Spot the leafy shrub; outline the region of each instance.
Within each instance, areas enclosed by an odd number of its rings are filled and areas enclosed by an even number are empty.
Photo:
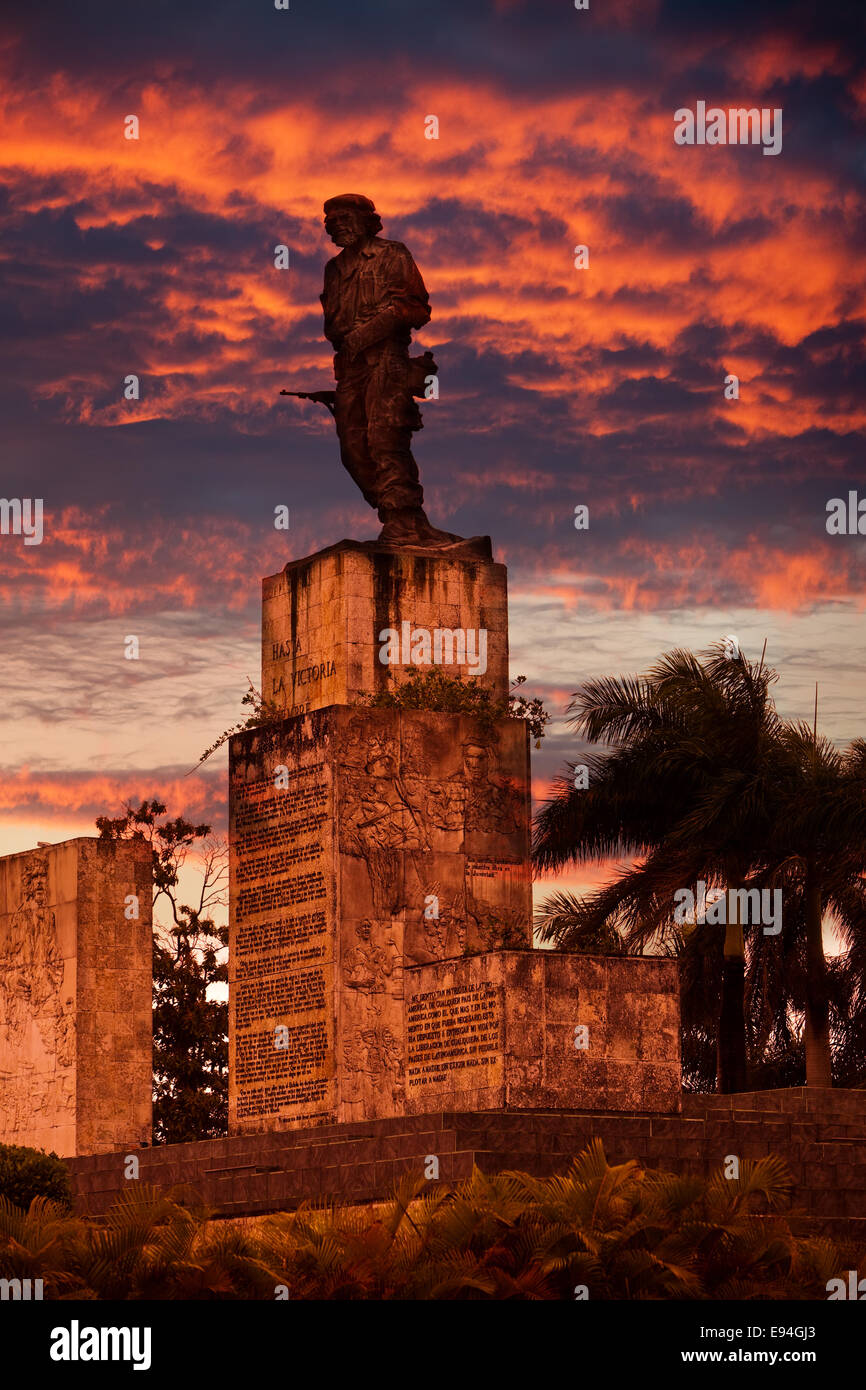
[[[26,1214],[0,1200],[0,1277],[43,1277],[48,1299],[274,1299],[284,1287],[292,1300],[573,1300],[580,1294],[594,1300],[826,1299],[828,1280],[862,1264],[863,1249],[843,1249],[828,1239],[795,1233],[794,1180],[778,1156],[743,1161],[738,1179],[726,1179],[721,1169],[708,1179],[645,1169],[634,1160],[610,1166],[597,1138],[575,1159],[565,1175],[538,1179],[520,1171],[486,1175],[475,1168],[471,1177],[452,1186],[404,1173],[389,1201],[369,1206],[307,1206],[252,1222],[214,1221],[176,1198],[132,1182],[102,1219],[69,1218],[41,1200]]]
[[[67,1210],[71,1209],[71,1186],[69,1172],[65,1163],[53,1152],[49,1153],[31,1147],[0,1144],[0,1194],[16,1206],[27,1210],[34,1198],[45,1197]]]
[[[499,699],[475,677],[451,677],[435,667],[428,671],[412,672],[402,683],[383,693],[365,695],[365,702],[375,708],[419,709],[471,715],[485,733],[493,733],[498,721],[507,718],[524,719],[537,748],[545,734],[545,727],[551,716],[544,708],[540,696],[532,699],[511,692],[506,699]],[[518,676],[512,684],[515,688],[525,683],[526,677]]]

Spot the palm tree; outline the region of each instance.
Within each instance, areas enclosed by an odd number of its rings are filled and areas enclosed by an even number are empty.
[[[849,956],[849,968],[858,962],[851,952],[866,936],[866,894],[861,876],[866,864],[866,746],[858,741],[842,752],[807,723],[792,722],[780,726],[779,737],[783,754],[777,790],[778,810],[769,838],[761,850],[765,862],[761,881],[783,884],[787,941],[803,944],[799,994],[805,1022],[806,1085],[832,1086],[831,978],[824,950],[824,917],[829,911]],[[791,999],[791,980],[783,969],[781,991],[776,987],[777,1010],[788,1009]],[[755,968],[767,954],[767,945],[756,941]]]
[[[755,846],[765,844],[772,822],[780,756],[779,721],[769,690],[778,675],[762,662],[755,666],[742,655],[730,660],[720,642],[703,659],[680,649],[662,656],[645,677],[609,678],[587,682],[572,697],[570,725],[591,743],[607,743],[607,751],[589,756],[589,787],[577,790],[569,776],[558,780],[554,795],[537,816],[533,855],[543,871],[590,860],[642,856],[642,861],[621,872],[613,882],[573,907],[577,936],[611,922],[623,929],[629,948],[672,938],[672,893],[698,880],[727,893],[718,1033],[717,1080],[719,1091],[730,1092],[746,1088],[745,979],[745,939],[739,896],[728,891],[746,886],[755,862]],[[567,920],[553,921],[545,903],[542,909],[541,936],[567,948],[575,943]]]
[[[708,1178],[643,1170],[635,1160],[609,1165],[601,1141],[594,1139],[565,1176],[540,1179],[514,1173],[520,1189],[533,1201],[528,1215],[546,1234],[545,1264],[588,1284],[591,1297],[625,1299],[704,1298],[718,1299],[751,1297],[758,1289],[763,1297],[788,1297],[809,1290],[814,1297],[825,1295],[827,1278],[837,1275],[842,1262],[829,1240],[796,1238],[786,1220],[794,1185],[785,1163],[775,1154],[743,1163],[735,1180],[718,1170]]]

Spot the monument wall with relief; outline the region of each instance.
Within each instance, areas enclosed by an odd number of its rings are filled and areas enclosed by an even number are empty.
[[[524,724],[506,719],[485,733],[469,717],[429,712],[337,706],[234,737],[231,746],[230,1126],[233,1130],[305,1125],[401,1113],[405,1105],[404,977],[407,966],[530,941],[531,888],[528,864],[528,738]]]
[[[0,858],[0,1142],[45,1148],[62,1156],[96,1153],[121,1146],[134,1148],[151,1137],[152,969],[152,877],[150,848],[145,844],[107,842],[83,837]]]

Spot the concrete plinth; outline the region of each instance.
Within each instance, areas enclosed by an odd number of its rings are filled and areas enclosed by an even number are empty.
[[[262,658],[262,692],[265,699],[285,709],[287,714],[307,713],[334,704],[354,704],[364,693],[380,693],[403,681],[409,673],[436,667],[449,676],[475,677],[501,699],[508,694],[508,651],[506,569],[490,561],[396,551],[369,543],[347,541],[289,565],[283,571],[263,579]],[[380,660],[389,630],[395,634],[386,661]]]

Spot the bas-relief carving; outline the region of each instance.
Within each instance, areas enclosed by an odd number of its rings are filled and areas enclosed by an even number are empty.
[[[341,1098],[345,1107],[361,1106],[365,1115],[401,1113],[405,1099],[405,1073],[403,1053],[402,1020],[399,1016],[394,1019],[397,1032],[381,1019],[380,1011],[371,1006],[364,1021],[346,1027],[342,1049],[343,1067]]]
[[[495,904],[489,904],[480,899],[468,897],[467,915],[475,927],[475,936],[484,951],[526,945],[526,927],[524,911]]]
[[[22,866],[21,897],[17,908],[10,916],[8,929],[0,946],[0,1024],[7,1043],[16,1048],[24,1044],[33,1025],[38,1028],[44,1048],[53,1047],[56,1022],[62,1015],[60,996],[64,970],[64,964],[57,937],[55,913],[47,907],[47,864],[44,857],[36,857]]]
[[[494,886],[490,897],[478,892],[464,859],[475,852],[521,874],[521,837],[526,811],[524,794],[511,778],[500,775],[496,737],[468,736],[460,746],[460,770],[443,777],[430,746],[430,732],[414,721],[403,721],[401,739],[395,720],[390,732],[369,716],[356,715],[348,723],[341,761],[340,850],[364,863],[373,918],[388,921],[400,916],[411,929],[407,956],[416,962],[465,953],[470,937],[479,950],[526,941],[525,911],[498,900],[504,895]],[[429,910],[430,898],[435,898],[437,915]]]
[[[357,942],[345,955],[343,970],[345,987],[367,995],[384,994],[392,981],[402,980],[402,956],[393,935],[388,936],[386,948],[382,948],[373,940],[374,925],[368,918],[355,927]],[[402,987],[394,996],[402,999]]]
[[[430,840],[422,809],[401,771],[397,757],[383,747],[374,747],[362,763],[344,764],[345,778],[342,790],[340,849],[344,853],[363,860],[367,868],[374,916],[380,919],[398,915],[404,906],[403,855],[405,851],[430,851]]]
[[[343,1074],[341,1092],[342,1101],[349,1105],[363,1104],[365,1113],[372,1113],[378,1104],[388,1111],[400,1106],[404,1087],[402,1030],[403,984],[402,922],[377,922],[366,917],[354,925],[352,945],[344,945],[342,960],[342,1038]],[[343,924],[344,943],[351,930],[350,923]]]
[[[348,1032],[344,1045],[344,1065],[349,1073],[359,1073],[374,1079],[382,1078],[386,1073],[397,1079],[403,1072],[403,1050],[402,1043],[389,1027],[381,1023],[378,1011],[372,1008],[366,1021]]]
[[[467,945],[468,915],[466,909],[466,894],[463,889],[449,899],[440,881],[436,880],[425,885],[424,900],[425,905],[421,921],[421,939],[413,941],[412,962],[419,963],[463,954]]]
[[[75,1090],[71,1070],[75,1060],[75,999],[63,993],[65,965],[58,937],[56,916],[48,905],[48,865],[44,855],[31,855],[22,862],[20,896],[16,909],[8,916],[5,931],[0,924],[0,1134],[11,1140],[15,1134],[64,1123],[62,1117],[74,1121]]]
[[[0,1073],[0,1143],[47,1143],[51,1148],[54,1142],[51,1136],[64,1126],[74,1127],[75,1084],[73,1071],[69,1070],[57,1075],[38,1070],[34,1065],[18,1065],[15,1072]]]

